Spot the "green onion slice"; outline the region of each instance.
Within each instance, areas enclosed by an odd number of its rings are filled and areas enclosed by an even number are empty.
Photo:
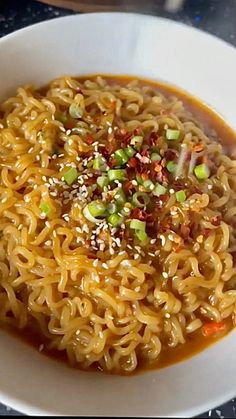
[[[70,168],[65,172],[63,176],[65,181],[69,185],[73,184],[73,183],[78,177],[78,173],[76,168],[72,167]]]
[[[83,115],[83,110],[79,104],[75,102],[74,102],[70,105],[69,110],[69,112],[70,116],[74,119],[78,119],[82,117]]]
[[[51,208],[49,204],[45,201],[42,201],[40,207],[41,211],[46,215],[48,216],[51,212]]]
[[[117,206],[115,202],[110,202],[108,205],[107,209],[109,214],[115,214],[118,210]]]
[[[166,165],[167,170],[171,173],[174,173],[176,169],[177,165],[177,164],[172,161],[168,161]]]
[[[165,194],[167,190],[165,186],[164,188],[164,186],[160,184],[156,184],[152,192],[154,196],[157,196],[158,197]]]
[[[135,233],[135,234],[140,241],[142,242],[147,240],[148,236],[146,232],[144,231],[137,230]]]
[[[167,129],[166,132],[166,138],[169,140],[178,140],[180,135],[180,131],[179,130],[171,129]]]
[[[125,151],[129,158],[133,157],[136,153],[136,151],[133,147],[129,146],[130,147],[125,148]]]
[[[154,188],[154,184],[149,178],[147,181],[146,179],[143,183],[144,188],[149,191],[152,191]]]
[[[97,179],[97,183],[100,188],[103,189],[107,186],[108,186],[109,182],[109,181],[108,177],[103,175],[104,176],[99,176]]]
[[[120,205],[126,204],[125,203],[126,201],[126,197],[124,192],[122,188],[118,188],[116,191],[114,198],[115,198],[116,202]]]
[[[150,157],[152,162],[157,161],[159,162],[161,159],[161,157],[158,153],[154,152],[156,153],[152,153]]]
[[[87,205],[83,210],[83,214],[87,220],[93,223],[97,224],[102,222],[105,220],[96,218],[91,214],[89,207],[89,205]]]
[[[146,223],[145,221],[141,221],[137,219],[132,219],[130,223],[130,228],[136,230],[145,232],[146,227]]]
[[[142,192],[136,192],[132,197],[132,204],[137,207],[140,208],[142,208],[146,206],[150,202],[150,198],[149,197],[146,193]]]
[[[143,137],[141,136],[135,136],[131,139],[130,144],[134,146],[135,149],[140,149],[143,141]]]
[[[88,208],[91,215],[96,218],[96,217],[100,216],[104,216],[107,208],[106,208],[105,204],[100,201],[93,201],[88,204]]]
[[[176,199],[179,203],[180,201],[180,203],[185,201],[186,199],[186,195],[184,190],[179,190],[181,191],[178,191],[175,193]]]
[[[95,170],[106,171],[107,167],[106,159],[101,156],[98,157],[93,160],[93,169]]]
[[[204,163],[201,164],[196,166],[194,170],[195,175],[199,180],[203,180],[208,178],[210,175],[210,171],[208,165]]]
[[[128,162],[129,158],[129,157],[125,151],[121,149],[114,151],[114,156],[116,160],[118,166],[119,165],[123,165]]]
[[[55,114],[55,119],[60,122],[64,124],[67,122],[67,116],[63,114],[57,114],[59,113]]]
[[[107,174],[108,174],[108,177],[110,181],[119,180],[124,180],[126,176],[126,171],[123,169],[112,169],[110,170],[109,170]]]
[[[108,217],[108,222],[114,227],[116,227],[123,223],[123,217],[117,214],[113,214]]]

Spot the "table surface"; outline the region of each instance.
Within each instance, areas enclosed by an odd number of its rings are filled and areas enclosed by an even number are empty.
[[[236,46],[236,0],[182,0],[182,5],[180,9],[174,12],[168,12],[166,9],[167,0],[153,0],[153,6],[148,10],[144,9],[137,0],[137,6],[136,11],[141,12],[150,13],[182,22],[195,27],[200,28],[215,35]],[[15,30],[40,21],[74,13],[71,11],[46,5],[35,1],[20,0],[0,0],[0,37],[5,35]],[[199,418],[236,418],[236,398],[227,403],[211,411],[201,414]],[[0,403],[0,415],[4,416],[21,415],[21,413],[16,412]]]

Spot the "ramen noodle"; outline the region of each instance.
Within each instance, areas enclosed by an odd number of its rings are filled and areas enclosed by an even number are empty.
[[[159,366],[167,353],[170,358],[180,349],[183,358],[190,342],[209,342],[227,333],[235,325],[236,299],[235,231],[236,215],[236,161],[225,151],[216,130],[206,128],[202,122],[180,98],[139,80],[95,77],[80,79],[64,76],[53,81],[46,87],[38,90],[30,86],[19,87],[15,96],[5,100],[0,109],[0,324],[36,334],[42,351],[65,354],[71,364],[86,369],[93,367],[106,371],[128,374],[144,366]]]

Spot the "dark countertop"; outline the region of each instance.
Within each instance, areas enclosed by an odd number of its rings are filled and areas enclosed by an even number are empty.
[[[236,0],[184,0],[181,9],[173,14],[165,10],[165,0],[153,0],[153,4],[152,13],[161,16],[170,18],[204,30],[213,34],[236,46]],[[0,0],[0,37],[5,35],[15,30],[37,22],[74,13],[67,10],[49,6],[32,1],[22,0]],[[199,418],[236,418],[236,400],[234,399],[227,403],[213,410],[200,415]],[[16,412],[0,403],[0,415],[5,416],[20,415],[20,413]],[[144,11],[139,5],[137,0],[137,11],[142,12]],[[150,10],[145,10],[148,14]]]

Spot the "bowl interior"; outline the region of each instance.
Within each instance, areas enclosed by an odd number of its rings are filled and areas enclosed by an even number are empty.
[[[213,107],[236,129],[236,88],[235,80],[236,68],[236,53],[234,49],[222,41],[186,26],[158,18],[120,13],[122,14],[95,14],[67,17],[39,24],[10,35],[0,41],[0,77],[2,81],[0,91],[1,99],[13,93],[16,87],[25,83],[32,83],[38,86],[43,85],[58,75],[69,74],[78,75],[96,73],[128,74],[167,81],[188,91]],[[129,377],[122,377],[96,373],[86,373],[78,370],[74,370],[41,355],[34,349],[1,331],[0,359],[1,367],[0,400],[28,414],[40,414],[126,416],[193,416],[234,396],[236,391],[234,379],[236,372],[235,353],[236,334],[232,333],[217,344],[189,360],[162,370],[149,372]]]

